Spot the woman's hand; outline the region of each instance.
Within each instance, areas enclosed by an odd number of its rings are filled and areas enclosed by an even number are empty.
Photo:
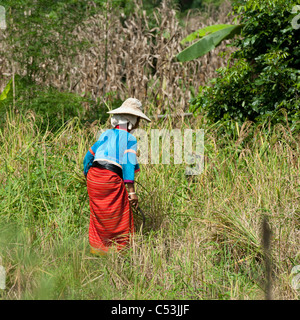
[[[130,194],[129,195],[129,200],[130,204],[136,208],[137,210],[138,206],[138,198],[136,194],[134,193]]]
[[[128,191],[129,199],[130,204],[134,206],[137,210],[138,206],[138,198],[135,192],[134,184],[132,183],[127,183],[127,187]]]

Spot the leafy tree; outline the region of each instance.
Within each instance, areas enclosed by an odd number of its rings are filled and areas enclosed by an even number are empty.
[[[254,121],[260,120],[270,116],[274,122],[278,121],[281,115],[280,110],[284,108],[292,121],[296,123],[299,119],[300,111],[299,93],[300,89],[300,30],[293,27],[291,22],[295,15],[291,13],[293,8],[297,3],[293,0],[275,0],[271,1],[261,0],[250,0],[246,1],[234,1],[233,12],[240,19],[243,26],[241,33],[242,37],[233,43],[238,49],[231,57],[227,67],[218,69],[219,77],[211,80],[210,85],[200,87],[198,96],[191,103],[191,110],[195,112],[205,111],[209,120],[214,121],[232,119],[241,123],[248,119]]]

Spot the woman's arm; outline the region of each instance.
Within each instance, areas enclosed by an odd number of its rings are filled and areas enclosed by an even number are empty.
[[[86,178],[89,169],[93,163],[95,154],[100,144],[98,140],[91,148],[90,147],[86,154],[83,162],[84,170],[84,174]]]
[[[127,148],[124,152],[122,164],[123,174],[124,183],[127,185],[129,196],[130,203],[137,208],[138,206],[138,198],[135,192],[134,181],[135,177],[135,173],[139,171],[139,166],[137,162],[137,143],[136,139],[132,136],[132,140],[127,143]]]

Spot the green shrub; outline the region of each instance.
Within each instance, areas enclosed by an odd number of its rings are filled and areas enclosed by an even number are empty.
[[[13,97],[12,87],[7,95],[6,99],[0,101],[0,122],[4,119],[7,111],[11,110],[25,114],[28,111],[33,111],[36,116],[37,114],[37,124],[43,132],[47,127],[51,130],[55,130],[62,126],[65,123],[77,116],[83,122],[87,121],[91,122],[95,120],[105,121],[109,117],[106,113],[107,109],[105,106],[101,106],[99,102],[88,98],[82,97],[76,94],[68,92],[61,92],[55,88],[38,85],[16,75],[15,80],[15,97]]]
[[[191,103],[191,110],[197,113],[201,111],[206,112],[209,120],[213,122],[220,120],[232,119],[240,124],[247,120],[260,121],[269,116],[273,122],[278,122],[283,114],[280,110],[285,109],[291,121],[296,122],[300,114],[299,101],[300,79],[300,43],[299,30],[294,29],[291,22],[293,18],[292,9],[297,3],[292,0],[278,0],[274,1],[251,0],[247,1],[234,1],[233,13],[238,15],[244,25],[241,38],[232,43],[239,49],[233,53],[226,68],[221,68],[217,70],[219,76],[211,81],[209,85],[200,87],[198,96]]]

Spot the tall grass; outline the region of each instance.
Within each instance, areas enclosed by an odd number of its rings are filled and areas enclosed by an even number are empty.
[[[82,161],[86,151],[95,140],[99,128],[96,124],[83,128],[76,119],[68,123],[58,131],[41,133],[36,125],[35,114],[26,115],[7,115],[5,125],[0,131],[0,254],[7,272],[6,289],[0,291],[0,299],[263,299],[266,277],[262,244],[261,226],[263,217],[268,217],[272,233],[271,241],[272,295],[273,299],[298,299],[300,294],[291,287],[290,271],[294,265],[300,264],[299,193],[299,136],[283,124],[270,129],[267,125],[259,127],[249,123],[227,135],[222,125],[206,126],[201,119],[191,123],[176,121],[181,128],[205,128],[205,171],[198,176],[188,177],[184,175],[185,165],[143,165],[136,182],[141,206],[147,216],[145,229],[140,230],[141,219],[135,215],[137,230],[129,250],[123,255],[114,252],[103,258],[94,257],[89,252],[88,235],[89,213],[87,192],[82,174]],[[173,123],[155,123],[146,129],[161,127],[171,128]]]

